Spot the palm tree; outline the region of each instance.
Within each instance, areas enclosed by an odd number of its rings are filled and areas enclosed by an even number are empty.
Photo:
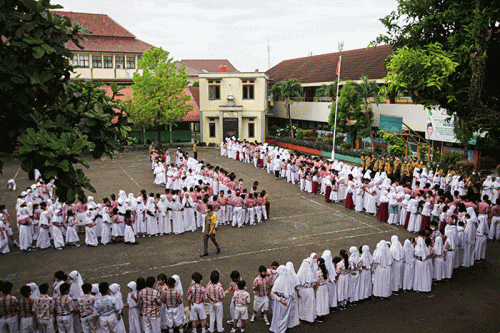
[[[364,103],[363,109],[363,113],[367,120],[369,126],[372,151],[374,148],[374,139],[373,134],[371,129],[371,125],[373,122],[373,115],[372,108],[370,104],[370,99],[373,98],[378,107],[381,100],[380,89],[379,85],[374,81],[369,81],[368,76],[361,76],[361,83],[355,83],[355,88]]]
[[[315,97],[329,97],[333,99],[336,97],[337,91],[337,80],[333,83],[328,85],[324,84],[316,90],[315,95]]]
[[[290,79],[286,81],[281,81],[274,84],[271,90],[274,98],[277,99],[281,98],[283,100],[287,113],[289,119],[291,136],[294,137],[292,121],[291,116],[291,105],[296,101],[292,98],[301,97],[302,91],[302,87],[300,81],[297,79]]]

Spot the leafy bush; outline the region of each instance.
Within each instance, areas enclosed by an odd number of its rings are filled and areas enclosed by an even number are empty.
[[[496,159],[489,156],[481,156],[478,161],[478,163],[480,170],[489,170],[493,169],[497,166],[498,162]]]
[[[343,149],[350,148],[352,147],[351,143],[342,143],[341,145],[340,143],[340,148],[345,148]]]
[[[314,131],[311,129],[307,130],[305,130],[304,133],[304,137],[313,137]]]
[[[335,144],[336,146],[340,146],[341,144],[345,143],[345,137],[343,136],[337,136],[335,139]]]
[[[302,139],[304,138],[304,134],[305,130],[299,130],[298,132],[297,130],[296,137],[296,138],[301,140]]]
[[[450,166],[451,166],[455,167],[458,161],[464,160],[465,156],[460,152],[445,152],[444,155],[443,153],[439,162],[443,170],[448,170]]]
[[[396,156],[400,157],[405,156],[406,151],[405,147],[400,146],[396,145],[391,145],[389,146],[388,146],[387,150],[391,156]]]
[[[330,138],[334,137],[333,136],[333,132],[328,132],[330,133],[326,133],[325,137]]]
[[[496,168],[497,175],[499,175],[500,177],[500,166],[499,164]]]
[[[306,141],[315,141],[315,139],[311,137],[304,137],[303,139]]]
[[[456,165],[459,172],[460,173],[464,173],[468,175],[470,175],[473,171],[475,168],[475,167],[474,163],[467,160],[463,160],[456,163]]]
[[[270,135],[275,136],[277,135],[277,131],[281,128],[279,126],[275,125],[274,125],[270,127],[269,130]]]

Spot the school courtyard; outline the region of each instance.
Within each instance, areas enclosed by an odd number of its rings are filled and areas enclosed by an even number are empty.
[[[259,189],[265,189],[271,197],[271,214],[268,222],[239,229],[224,225],[217,229],[217,239],[223,252],[216,256],[213,244],[209,243],[209,257],[199,258],[203,248],[201,232],[138,239],[139,245],[112,244],[95,248],[85,247],[82,239],[80,248],[67,248],[62,251],[48,250],[22,253],[11,246],[11,253],[0,257],[0,279],[13,282],[16,296],[20,287],[30,282],[40,283],[52,281],[53,273],[61,269],[68,273],[73,270],[79,271],[86,282],[97,283],[104,281],[121,284],[123,296],[127,295],[126,284],[138,277],[156,276],[160,273],[180,275],[185,295],[193,272],[198,271],[204,275],[203,285],[209,282],[210,271],[219,270],[222,284],[226,290],[230,282],[229,274],[233,270],[239,270],[253,299],[251,285],[260,265],[269,266],[275,260],[282,264],[292,260],[297,271],[302,260],[314,252],[320,256],[327,248],[336,256],[340,250],[354,246],[369,245],[372,253],[380,239],[389,240],[392,235],[398,235],[401,242],[412,235],[403,229],[380,222],[375,217],[346,210],[340,205],[325,203],[324,197],[301,193],[297,186],[274,179],[273,175],[256,169],[251,165],[221,157],[218,149],[200,148],[199,159],[235,172],[238,178],[243,178],[245,187],[249,188],[254,181],[260,181]],[[415,332],[500,332],[499,306],[500,292],[500,242],[488,242],[486,261],[471,268],[456,270],[451,281],[434,285],[431,293],[402,293],[385,300],[366,301],[358,305],[330,314],[324,322],[310,326],[302,324],[289,332]],[[155,193],[164,191],[154,185],[147,149],[128,149],[113,159],[91,160],[91,167],[86,172],[97,192],[92,195],[97,203],[122,189],[137,195],[142,188]],[[16,196],[32,183],[15,159],[7,161],[0,179],[2,186],[0,197],[13,217]],[[247,325],[247,332],[266,332],[269,328],[260,320]],[[8,179],[15,177],[18,187],[16,192],[8,192],[4,189]],[[229,298],[224,303],[225,320],[229,320]]]

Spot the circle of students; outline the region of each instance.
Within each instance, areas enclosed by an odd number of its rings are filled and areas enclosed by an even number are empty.
[[[205,215],[209,206],[217,217],[217,226],[230,224],[234,227],[241,227],[267,221],[270,211],[270,203],[269,196],[265,190],[258,191],[259,182],[254,182],[250,191],[243,187],[243,179],[236,180],[236,175],[217,166],[205,165],[178,149],[176,153],[176,164],[170,164],[168,150],[163,154],[159,155],[156,150],[149,151],[155,176],[155,184],[166,187],[165,194],[155,193],[148,194],[143,189],[137,198],[131,193],[120,190],[117,199],[115,193],[108,198],[103,198],[103,204],[97,204],[91,195],[75,204],[62,203],[53,199],[54,189],[54,179],[46,185],[38,173],[39,181],[20,194],[16,204],[16,215],[19,234],[19,243],[15,239],[9,214],[4,204],[0,206],[0,254],[9,253],[9,239],[23,251],[53,247],[58,250],[68,247],[79,247],[79,233],[85,233],[85,245],[94,247],[123,241],[128,244],[138,244],[136,238],[172,234],[178,234],[203,228]]]

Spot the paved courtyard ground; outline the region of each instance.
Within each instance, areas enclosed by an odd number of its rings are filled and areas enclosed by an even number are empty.
[[[22,254],[11,247],[12,253],[0,257],[0,279],[13,281],[16,293],[23,284],[50,282],[55,271],[61,269],[68,273],[73,270],[79,271],[86,282],[95,283],[103,281],[120,283],[124,297],[127,283],[139,277],[156,276],[160,273],[180,275],[185,291],[189,285],[191,274],[196,271],[203,273],[205,285],[212,270],[221,272],[221,282],[226,289],[230,283],[229,273],[238,269],[249,286],[258,274],[259,264],[268,266],[276,259],[281,265],[292,260],[297,270],[303,260],[312,252],[320,253],[329,248],[335,257],[341,249],[368,244],[372,252],[380,239],[389,240],[392,235],[398,235],[402,242],[412,235],[403,229],[380,222],[374,217],[346,210],[339,205],[325,203],[323,197],[301,193],[296,186],[275,180],[273,176],[250,165],[220,157],[217,149],[204,148],[199,151],[199,159],[235,172],[248,188],[256,179],[262,188],[267,190],[271,198],[271,217],[268,222],[240,229],[222,225],[217,231],[217,238],[222,250],[221,255],[215,255],[215,249],[209,244],[210,256],[200,259],[199,255],[202,251],[202,232],[139,239],[139,246],[128,246],[123,244],[94,247],[69,248],[59,252],[53,249]],[[430,293],[403,293],[386,300],[374,300],[330,314],[325,322],[310,326],[300,325],[289,332],[415,332],[500,332],[499,306],[500,294],[500,242],[488,242],[487,260],[471,268],[455,271],[452,281],[436,285]],[[107,158],[91,161],[91,168],[86,172],[97,192],[92,194],[98,203],[104,197],[122,190],[136,194],[142,189],[155,193],[164,191],[154,186],[147,150],[130,149],[111,160]],[[16,160],[7,161],[0,179],[1,184],[0,202],[5,203],[12,215],[17,195],[31,183]],[[248,325],[247,332],[265,332],[269,329],[260,321]],[[15,177],[19,188],[15,193],[4,191],[7,179]],[[229,298],[224,303],[225,319],[229,319]]]

